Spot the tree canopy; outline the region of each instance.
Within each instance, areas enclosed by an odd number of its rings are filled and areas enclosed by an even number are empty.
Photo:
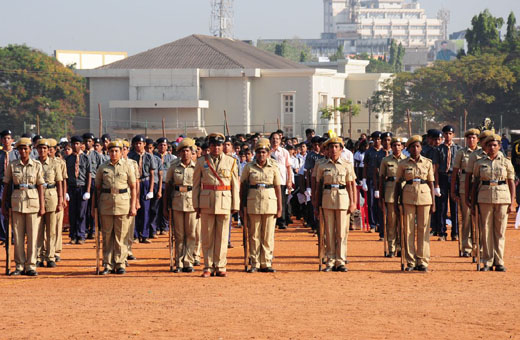
[[[85,115],[85,102],[86,88],[84,79],[76,74],[70,69],[64,66],[54,58],[47,55],[42,52],[23,45],[10,45],[4,48],[0,48],[0,116],[15,135],[21,135],[24,131],[24,123],[36,125],[38,115],[40,122],[40,133],[45,136],[58,138],[67,132],[73,130],[72,122],[75,115]]]

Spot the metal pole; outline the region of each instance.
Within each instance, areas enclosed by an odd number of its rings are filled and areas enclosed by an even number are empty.
[[[369,127],[368,125],[368,131],[366,132],[370,133],[371,131],[371,100],[369,99],[367,100],[368,112],[369,115],[368,120],[369,124],[368,122]]]
[[[26,122],[25,121],[23,122],[24,126],[24,135],[26,132]]]
[[[503,115],[500,115],[500,133],[503,133],[502,128],[503,130]]]

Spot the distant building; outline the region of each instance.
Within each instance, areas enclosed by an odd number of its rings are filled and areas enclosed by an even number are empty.
[[[55,50],[54,54],[55,58],[65,66],[74,66],[75,69],[92,69],[107,65],[114,62],[127,58],[127,52],[115,52],[93,51],[62,50]]]
[[[230,133],[272,132],[280,127],[289,135],[303,137],[306,128],[314,128],[319,135],[330,129],[348,134],[348,124],[338,111],[329,119],[321,118],[320,108],[339,106],[344,99],[352,99],[361,105],[361,113],[352,120],[352,135],[355,139],[363,132],[371,130],[387,130],[391,122],[391,113],[369,115],[368,110],[364,105],[373,92],[380,89],[383,81],[389,78],[391,74],[365,74],[368,61],[353,60],[344,63],[343,71],[310,68],[236,40],[198,35],[192,35],[93,70],[77,70],[78,74],[88,78],[89,91],[87,124],[77,125],[81,131],[98,131],[98,104],[102,105],[103,131],[122,137],[129,137],[137,133],[145,133],[152,138],[162,136],[161,122],[164,117],[166,134],[170,138],[181,133],[193,136],[205,135],[216,131],[225,132],[224,111],[226,111]]]

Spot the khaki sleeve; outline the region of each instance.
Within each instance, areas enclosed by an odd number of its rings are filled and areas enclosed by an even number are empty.
[[[128,181],[129,186],[130,185],[134,185],[136,182],[136,178],[134,168],[131,164],[130,164],[127,165]],[[97,179],[97,175],[96,173],[96,177]]]
[[[240,188],[237,163],[234,158],[233,160],[232,158],[232,172],[231,185],[232,201],[231,210],[237,210],[237,212],[240,208]]]
[[[398,163],[398,166],[396,176],[396,182],[399,182],[403,180],[404,170],[403,171],[404,167],[403,163],[402,161]]]
[[[432,163],[428,163],[428,168],[427,181],[434,182],[435,180],[434,172],[433,168],[433,164]]]
[[[174,167],[172,163],[168,169],[165,180],[165,183],[173,183],[173,177],[175,165]]]
[[[511,161],[508,159],[506,159],[505,162],[506,163],[507,177],[508,180],[515,180],[515,173],[514,168],[512,165]]]
[[[200,208],[199,207],[199,198],[201,190],[202,180],[201,182],[202,176],[202,163],[199,159],[196,164],[193,177],[192,201],[194,209]]]
[[[55,181],[58,182],[63,181],[62,168],[60,163],[56,161],[55,164],[55,173],[56,171],[55,177]]]
[[[42,163],[38,163],[36,171],[36,184],[38,185],[42,185],[45,183],[43,175],[43,168],[41,164]]]
[[[351,181],[355,181],[357,178],[357,177],[355,173],[354,167],[352,163],[349,163],[348,170],[350,174],[350,177],[347,177],[347,182]]]
[[[314,177],[317,177],[317,173],[319,168],[319,163],[316,163],[314,166],[313,170],[312,171],[312,175],[310,176]]]
[[[274,174],[273,185],[282,185],[281,181],[281,177],[279,171],[274,171]]]
[[[475,151],[469,156],[468,163],[465,170],[467,174],[468,173],[472,173],[474,172],[474,168],[476,160],[476,157],[474,153]]]
[[[316,164],[313,170],[313,177],[315,177],[316,182],[320,182],[323,176],[323,172],[322,167],[317,164]]]
[[[95,184],[96,188],[101,188],[102,185],[103,175],[104,166],[101,166],[97,171],[95,179]]]
[[[62,174],[63,181],[64,180],[68,179],[68,176],[66,167],[66,163],[63,161],[60,162]]]
[[[380,173],[379,171],[380,176],[386,177],[387,175],[387,166],[388,162],[384,160],[381,162],[380,169]]]
[[[8,164],[7,168],[5,170],[3,181],[7,184],[11,182],[12,180],[12,165],[10,164]]]
[[[248,181],[250,165],[248,164],[246,164],[242,171],[242,173],[240,179],[240,183],[244,183],[244,182]],[[279,171],[273,171],[276,173]]]
[[[464,155],[464,151],[465,150],[461,149],[457,151],[454,162],[453,166],[454,168],[461,169],[463,156]]]
[[[480,169],[479,162],[472,162],[473,166],[472,167],[472,171],[473,175],[475,178],[479,178],[480,176]],[[469,168],[469,163],[468,166]]]

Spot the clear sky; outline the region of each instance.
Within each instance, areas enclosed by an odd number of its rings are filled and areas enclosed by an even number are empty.
[[[38,48],[50,54],[57,49],[116,51],[126,51],[131,55],[192,34],[209,34],[210,8],[210,0],[91,0],[87,1],[67,0],[1,0],[0,9],[2,16],[0,23],[0,47],[11,43],[22,44]],[[323,29],[323,0],[235,0],[235,38],[255,40],[259,38],[318,38]],[[520,20],[520,0],[419,0],[420,5],[425,8],[429,17],[436,17],[437,11],[443,7],[452,11],[449,32],[464,30],[469,26],[472,16],[487,8],[496,16],[506,17],[512,9]]]

